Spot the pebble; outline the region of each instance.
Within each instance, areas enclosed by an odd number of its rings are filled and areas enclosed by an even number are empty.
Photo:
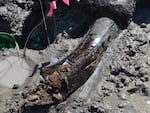
[[[127,50],[126,54],[131,57],[135,56],[136,52],[132,50],[128,51]]]
[[[120,93],[119,97],[123,100],[126,100],[126,96],[127,97],[125,93]]]
[[[135,65],[134,67],[136,71],[140,70],[141,67],[139,65]]]
[[[122,104],[118,104],[119,109],[120,108],[124,108],[124,105]]]
[[[118,108],[123,108],[127,106],[128,104],[128,103],[124,101],[122,102],[119,104],[118,103]]]
[[[51,64],[54,64],[59,62],[59,59],[56,57],[50,59]]]
[[[55,94],[54,92],[53,96],[55,99],[59,101],[63,99],[62,95],[59,93]]]
[[[146,62],[146,64],[150,66],[150,58],[148,58]]]
[[[135,83],[136,87],[137,86],[143,85],[143,82],[141,80],[137,79]]]
[[[142,82],[146,82],[150,80],[149,79],[148,76],[143,76],[145,77],[141,77],[140,79]]]
[[[147,27],[145,23],[143,23],[139,26],[142,28],[146,28]]]
[[[14,84],[12,88],[13,89],[18,89],[20,86],[18,84]]]
[[[4,51],[2,55],[5,56],[9,56],[10,53],[9,50],[5,50],[7,51]]]

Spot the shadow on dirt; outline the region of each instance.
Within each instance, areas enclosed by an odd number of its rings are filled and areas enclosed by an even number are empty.
[[[56,38],[57,35],[61,33],[63,34],[64,33],[68,35],[64,38],[78,38],[83,36],[87,31],[89,27],[92,23],[93,22],[93,18],[83,14],[78,7],[74,5],[68,6],[67,6],[63,3],[61,1],[57,3],[57,5],[58,9],[55,12],[52,17],[48,17],[47,14],[48,11],[50,6],[49,5],[46,0],[44,0],[43,2],[42,0],[42,5],[45,18],[47,26],[47,30],[45,30],[45,26],[43,20],[41,8],[40,3],[39,1],[35,1],[32,7],[32,11],[28,17],[26,19],[23,25],[22,38],[20,42],[24,42],[20,45],[22,49],[26,40],[30,33],[31,33],[30,39],[28,44],[27,47],[31,49],[39,50],[44,49],[48,46],[48,43],[47,36],[49,37],[50,43],[53,43]],[[64,37],[59,35],[60,36],[59,38]],[[35,27],[36,25],[36,29]]]
[[[28,107],[22,109],[24,110],[20,113],[48,113],[49,111],[49,109],[50,105],[38,106],[39,105],[32,107]]]
[[[147,24],[150,23],[150,6],[149,8],[150,4],[150,1],[147,1],[145,4],[145,0],[143,4],[143,2],[139,2],[137,5],[137,6],[134,16],[133,21],[138,24],[142,24],[143,23]]]
[[[10,24],[7,20],[3,19],[0,15],[0,32],[4,32],[11,33],[11,31],[10,28],[11,30]]]

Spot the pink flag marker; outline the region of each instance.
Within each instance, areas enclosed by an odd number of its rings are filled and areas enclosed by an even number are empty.
[[[69,6],[70,5],[69,0],[63,0],[64,3]]]
[[[53,15],[53,10],[56,9],[57,9],[56,0],[55,0],[51,2],[50,9],[47,15],[47,16],[51,16],[50,17]],[[69,6],[70,5],[69,0],[63,0],[64,3]]]
[[[56,2],[55,0],[53,2],[52,0],[51,6],[54,8],[52,9],[57,9]]]
[[[48,16],[50,16],[50,18],[53,14],[53,10],[56,9],[57,9],[56,2],[57,1],[52,1],[51,6],[50,4],[50,9],[47,15]]]

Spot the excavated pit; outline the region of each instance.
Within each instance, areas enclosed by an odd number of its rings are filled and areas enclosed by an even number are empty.
[[[94,18],[87,15],[83,14],[81,10],[75,5],[69,7],[65,6],[62,2],[58,2],[57,5],[58,9],[55,12],[55,16],[50,17],[46,17],[46,16],[43,18],[41,11],[41,9],[39,9],[40,6],[38,2],[34,2],[33,5],[33,9],[32,9],[30,14],[25,20],[23,26],[22,35],[23,41],[24,39],[25,41],[31,32],[31,35],[27,45],[28,48],[37,50],[44,49],[48,46],[48,41],[46,38],[48,32],[50,39],[50,43],[52,43],[60,38],[61,38],[64,36],[66,38],[77,38],[81,37],[86,33],[89,28],[90,25],[94,22]],[[45,30],[44,23],[39,24],[45,18],[48,25],[48,31]],[[45,11],[47,9],[43,9],[45,13]],[[35,27],[36,25],[36,29],[34,30],[33,30]],[[23,44],[20,46],[23,47]],[[45,7],[44,5],[43,8]],[[36,14],[39,13],[38,15]]]
[[[21,113],[29,113],[27,112],[33,113],[37,112],[42,113],[46,112],[49,113],[62,113],[63,109],[64,111],[63,103],[61,107],[61,105],[55,108],[55,106],[57,106],[57,103],[54,103],[56,104],[39,106],[27,107],[23,108],[23,112]],[[149,24],[149,9],[148,5],[145,6],[144,4],[142,7],[138,7],[134,15],[134,22],[140,25],[142,24],[144,28],[145,23],[146,24]],[[78,103],[78,101],[75,100],[73,100],[77,102],[73,102],[71,105],[72,107],[70,108],[72,112],[76,112],[74,111],[79,112],[77,111],[79,110],[83,111],[81,110],[85,108],[84,107],[82,108],[77,109],[79,108],[78,107],[76,108],[76,103]],[[93,112],[100,113],[98,112],[102,112],[104,111],[99,111],[99,108],[95,108],[94,106],[90,106],[92,107],[87,109],[89,109],[88,111],[84,110],[89,113]],[[145,89],[145,92],[143,88],[143,93],[147,95],[148,95],[148,92],[146,90],[148,89]],[[36,110],[35,112],[35,108],[38,107],[38,111]],[[127,72],[127,74],[129,74],[129,76],[133,76],[131,75],[130,74],[130,73]],[[44,110],[46,111],[43,111],[43,106],[45,108]],[[136,110],[134,111],[130,110],[133,112],[137,112]],[[143,11],[144,13],[144,14],[142,13]],[[143,24],[144,22],[144,26]],[[73,107],[74,105],[75,107]],[[46,108],[47,106],[47,110]],[[142,18],[143,17],[145,18]],[[129,92],[130,94],[130,91]],[[42,109],[39,109],[40,108]]]

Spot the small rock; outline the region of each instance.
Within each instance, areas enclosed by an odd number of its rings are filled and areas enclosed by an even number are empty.
[[[148,58],[146,64],[150,66],[150,58]]]
[[[136,71],[140,70],[141,67],[137,65],[134,66],[134,67]]]
[[[110,69],[110,72],[111,74],[116,76],[120,74],[118,73],[120,73],[118,69]]]
[[[51,64],[55,64],[59,62],[59,59],[57,57],[53,57],[55,58],[50,59]]]
[[[132,57],[135,56],[136,52],[132,50],[126,52],[127,55]]]
[[[118,104],[119,109],[120,108],[124,108],[124,104]]]
[[[26,85],[24,88],[26,89],[30,87]]]
[[[148,88],[144,86],[144,88],[143,86],[140,90],[140,94],[143,96],[149,96],[149,91],[150,93],[149,89],[150,88]]]
[[[139,79],[143,82],[145,82],[149,81],[149,78],[146,76],[142,77]]]
[[[142,28],[146,28],[147,27],[145,23],[143,23],[139,26]]]
[[[39,50],[39,54],[42,55],[43,53],[43,51],[41,50]]]
[[[126,94],[125,93],[121,93],[120,95],[119,93],[119,96],[122,100],[126,100]]]
[[[20,86],[18,84],[14,84],[12,88],[13,89],[18,89]]]
[[[69,38],[69,36],[67,32],[63,31],[63,34],[62,34],[64,38],[67,38],[65,39]]]
[[[78,106],[74,105],[73,104],[72,109],[77,109],[77,107]]]
[[[32,101],[39,100],[39,95],[29,95],[28,100],[28,101]]]
[[[63,98],[61,94],[59,93],[55,94],[57,93],[55,93],[54,92],[53,97],[57,100],[59,101],[64,99]]]
[[[137,79],[135,83],[136,86],[142,85],[143,83],[141,80]]]
[[[9,50],[5,50],[3,53],[3,56],[9,56],[10,53]]]
[[[129,94],[133,94],[137,92],[138,90],[138,88],[132,88],[128,90],[127,90]]]

